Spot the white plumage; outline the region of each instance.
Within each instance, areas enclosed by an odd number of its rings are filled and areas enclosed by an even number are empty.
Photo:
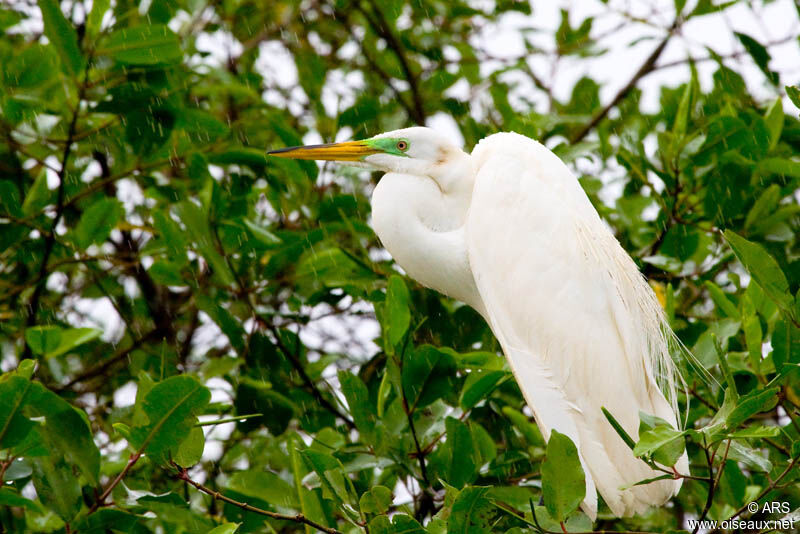
[[[586,477],[586,497],[581,507],[594,520],[597,510],[596,488],[616,516],[627,516],[664,503],[680,489],[681,480],[666,480],[630,488],[633,483],[660,475],[634,456],[601,413],[601,406],[609,410],[633,438],[638,436],[639,411],[659,416],[677,427],[675,392],[677,375],[667,347],[671,334],[657,299],[631,259],[596,212],[575,177],[557,156],[536,141],[514,133],[495,134],[479,142],[470,156],[426,128],[411,128],[386,133],[357,145],[363,154],[354,164],[387,171],[373,192],[373,227],[389,252],[409,275],[424,285],[471,305],[485,318],[501,345],[517,381],[546,440],[554,429],[569,436],[577,446]],[[344,160],[341,156],[326,158],[326,146],[306,153],[289,151],[285,156]],[[674,467],[683,474],[689,471],[685,454]]]
[[[674,405],[668,401],[656,383],[659,372],[670,395],[674,399],[674,372],[665,336],[666,325],[656,297],[629,257],[600,218],[573,175],[557,157],[539,143],[515,134],[497,134],[482,141],[473,152],[477,173],[467,224],[467,240],[470,264],[493,332],[499,339],[517,379],[546,439],[553,428],[567,435],[576,443],[588,474],[584,509],[592,518],[596,513],[592,481],[616,516],[642,512],[647,506],[663,503],[680,489],[680,481],[668,480],[620,491],[621,487],[659,475],[634,456],[603,416],[600,407],[606,407],[632,436],[637,436],[638,411],[654,414],[677,426]],[[681,473],[689,472],[685,455],[676,467]]]

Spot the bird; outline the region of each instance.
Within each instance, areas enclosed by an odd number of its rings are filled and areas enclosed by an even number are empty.
[[[385,248],[405,272],[422,285],[471,306],[486,320],[500,346],[544,439],[554,430],[569,437],[576,446],[585,477],[586,494],[580,508],[595,521],[600,494],[615,517],[627,517],[664,504],[681,490],[682,474],[690,473],[686,452],[674,466],[676,476],[641,485],[634,483],[664,475],[637,458],[601,412],[604,406],[630,436],[638,440],[639,412],[653,414],[679,429],[676,393],[682,379],[670,354],[671,340],[676,339],[653,290],[590,201],[574,174],[558,156],[536,140],[510,131],[486,136],[468,153],[431,128],[417,126],[383,133],[364,140],[285,148],[269,152],[271,156],[305,160],[331,160],[384,173],[371,194],[371,225]]]

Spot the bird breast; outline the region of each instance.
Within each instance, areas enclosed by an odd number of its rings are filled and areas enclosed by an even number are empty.
[[[372,227],[387,250],[408,275],[423,285],[466,303],[482,313],[483,307],[469,264],[465,233],[465,223],[468,204],[446,196],[432,178],[389,172],[381,178],[372,195]]]

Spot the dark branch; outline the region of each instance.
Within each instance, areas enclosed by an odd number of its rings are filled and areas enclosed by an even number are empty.
[[[571,143],[575,144],[579,142],[607,116],[611,109],[620,103],[636,86],[641,78],[645,76],[655,69],[656,63],[674,34],[680,23],[680,18],[676,20],[669,29],[668,33],[624,87],[619,91],[611,102],[594,116],[588,123],[571,138]]]
[[[200,491],[211,496],[214,500],[219,500],[238,507],[244,510],[266,516],[274,519],[302,523],[327,534],[341,534],[341,532],[333,528],[327,527],[308,518],[302,514],[289,515],[273,512],[256,507],[246,503],[237,501],[218,492],[202,484],[191,479],[186,469],[179,466],[173,462],[173,466],[178,470],[177,478],[193,486]]]

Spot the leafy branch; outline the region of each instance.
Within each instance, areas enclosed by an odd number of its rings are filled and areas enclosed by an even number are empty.
[[[289,521],[304,524],[316,529],[327,534],[341,534],[341,532],[333,528],[327,527],[317,522],[310,519],[302,514],[296,514],[292,515],[273,512],[256,507],[247,503],[241,502],[226,496],[192,479],[188,474],[188,470],[172,462],[172,466],[177,470],[177,478],[187,483],[216,500],[222,501],[247,511],[251,512],[278,520]]]

